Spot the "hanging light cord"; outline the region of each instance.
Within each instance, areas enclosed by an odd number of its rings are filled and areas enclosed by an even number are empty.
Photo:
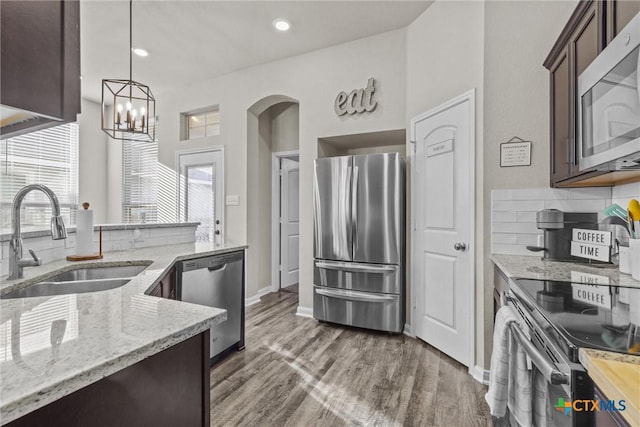
[[[130,79],[132,82],[132,54],[133,50],[132,41],[132,1],[134,0],[130,0],[130,26],[129,30],[130,34],[130,48],[129,52],[130,66]]]

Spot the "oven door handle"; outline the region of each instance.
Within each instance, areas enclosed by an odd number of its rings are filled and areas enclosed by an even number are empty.
[[[516,322],[511,322],[510,327],[511,331],[533,363],[548,382],[554,385],[569,384],[569,376],[566,374],[558,370],[549,362],[543,357],[533,344],[529,341]]]

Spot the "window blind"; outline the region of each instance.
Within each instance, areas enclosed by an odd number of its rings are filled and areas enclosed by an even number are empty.
[[[23,187],[30,184],[42,184],[48,186],[57,196],[60,203],[62,215],[66,226],[75,225],[78,202],[78,153],[79,147],[78,126],[75,122],[57,126],[0,141],[0,225],[3,232],[9,232],[11,225],[11,209],[14,196]],[[48,198],[41,191],[31,191],[22,202],[21,222],[22,230],[50,229],[51,208]]]
[[[152,142],[144,141],[123,141],[123,222],[128,223],[134,223],[157,222],[157,171],[158,145],[157,140]]]

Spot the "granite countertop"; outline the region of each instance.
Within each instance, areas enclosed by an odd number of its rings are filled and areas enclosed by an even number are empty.
[[[629,274],[621,274],[617,268],[612,266],[606,267],[596,267],[578,263],[551,261],[544,260],[540,257],[529,256],[501,255],[492,254],[490,258],[496,266],[510,278],[520,278],[544,280],[552,280],[576,282],[587,282],[591,284],[612,285],[640,288],[640,281],[634,280]]]
[[[4,425],[30,412],[202,332],[226,319],[226,310],[208,307],[149,296],[144,293],[155,285],[176,261],[242,250],[247,246],[214,247],[210,245],[190,243],[105,253],[103,260],[78,262],[57,261],[43,266],[24,268],[24,279],[0,282],[0,293],[4,294],[66,270],[99,264],[122,265],[149,264],[147,268],[124,286],[106,291],[67,295],[0,300],[0,323],[4,332],[0,333],[0,424]]]
[[[605,394],[606,398],[617,401],[624,400],[626,407],[624,411],[619,412],[631,426],[640,425],[640,356],[629,355],[582,348],[579,351],[579,359],[598,388]]]

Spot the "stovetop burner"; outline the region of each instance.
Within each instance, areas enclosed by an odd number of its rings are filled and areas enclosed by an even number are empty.
[[[531,306],[535,307],[559,334],[575,347],[585,347],[630,354],[640,354],[640,289],[625,287],[527,279],[515,279],[520,292],[516,292],[520,298],[524,297]]]

